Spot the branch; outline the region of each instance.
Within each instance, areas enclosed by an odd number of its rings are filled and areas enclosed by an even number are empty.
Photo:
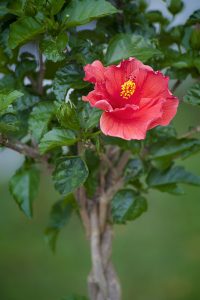
[[[104,231],[107,217],[108,209],[108,205],[114,195],[119,189],[123,187],[123,185],[124,181],[122,176],[123,172],[124,169],[130,157],[130,151],[124,151],[116,167],[112,167],[110,174],[113,177],[111,181],[111,185],[106,192],[101,193],[99,207],[99,217],[100,229],[101,233]]]
[[[181,83],[181,80],[177,80],[174,85],[172,89],[173,94],[180,85]]]
[[[3,136],[3,135],[0,134],[0,145],[4,147],[6,147],[15,151],[26,156],[30,157],[34,159],[41,159],[41,157],[37,149],[36,149],[25,144],[20,142],[21,141],[15,141]]]
[[[116,168],[116,174],[119,178],[122,173],[126,165],[127,164],[130,157],[131,152],[129,151],[124,151],[122,155]]]
[[[79,207],[80,215],[83,223],[84,229],[85,227],[86,237],[89,238],[90,236],[90,222],[87,210],[87,200],[85,191],[84,187],[80,187],[77,191],[77,193],[76,193]]]
[[[43,83],[45,72],[45,65],[43,61],[42,53],[38,50],[39,60],[39,69],[40,67],[39,71],[38,80],[38,85],[37,90],[39,95],[42,95],[43,93]]]
[[[90,217],[91,223],[91,239],[90,237],[91,243],[92,265],[93,265],[93,274],[95,282],[97,283],[100,289],[100,291],[104,297],[103,299],[108,299],[107,296],[107,286],[106,279],[104,274],[104,270],[102,261],[100,245],[100,235],[98,218],[97,211],[97,207],[95,203],[94,204],[91,213]]]

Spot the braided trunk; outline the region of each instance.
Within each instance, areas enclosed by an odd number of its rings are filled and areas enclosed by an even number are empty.
[[[97,204],[95,203],[92,208],[90,215],[91,228],[90,243],[92,263],[92,269],[88,277],[88,289],[90,300],[121,300],[121,290],[118,278],[111,261],[112,245],[113,232],[111,224],[106,224],[102,231],[100,224],[100,216]]]

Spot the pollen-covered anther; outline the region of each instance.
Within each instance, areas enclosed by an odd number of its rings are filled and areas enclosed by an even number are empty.
[[[132,80],[127,80],[129,81],[123,82],[125,83],[121,85],[121,89],[120,96],[124,98],[124,99],[128,99],[134,94],[136,87],[135,81],[134,83]]]

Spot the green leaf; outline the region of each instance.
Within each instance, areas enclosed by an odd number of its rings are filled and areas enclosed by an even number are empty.
[[[94,151],[87,149],[85,152],[85,160],[89,170],[89,174],[86,181],[85,180],[84,186],[86,190],[87,194],[90,199],[92,199],[96,192],[99,185],[99,170],[100,162],[99,155]]]
[[[42,40],[41,45],[41,50],[42,50],[44,55],[46,56],[47,60],[50,60],[54,62],[60,61],[64,59],[65,57],[64,51],[67,45],[68,39],[68,37],[66,33],[65,32],[61,32],[60,34],[55,37],[51,36],[47,36],[46,38]]]
[[[12,113],[7,113],[1,116],[0,117],[0,131],[1,133],[5,133],[14,132],[19,130],[19,121],[16,115]]]
[[[125,176],[125,180],[128,181],[136,180],[138,177],[142,175],[144,171],[144,167],[142,162],[139,158],[136,158],[129,160],[126,166],[124,174]]]
[[[6,64],[7,60],[7,58],[2,47],[0,45],[0,66],[4,66]]]
[[[70,194],[63,199],[55,203],[52,208],[50,213],[50,217],[49,224],[45,231],[45,237],[52,251],[55,251],[57,238],[60,231],[64,226],[71,216],[73,211],[76,207],[76,203],[73,194]]]
[[[132,153],[137,154],[141,151],[141,141],[133,140],[129,140],[131,141],[124,140],[120,138],[111,137],[109,136],[104,136],[103,134],[102,139],[105,144],[106,144],[118,146],[122,149],[125,150],[130,150]]]
[[[200,9],[198,10],[197,10],[193,13],[191,15],[188,20],[186,24],[189,25],[195,25],[199,23],[200,21]]]
[[[65,0],[50,0],[48,1],[51,8],[51,14],[54,15],[58,13],[61,9],[65,2]]]
[[[23,111],[28,109],[32,107],[40,101],[40,97],[36,95],[31,94],[26,91],[23,91],[24,95],[20,97],[20,98],[15,101],[14,105],[13,105],[15,109],[19,111]]]
[[[43,32],[44,32],[44,26],[34,18],[32,17],[25,17],[18,19],[18,20],[10,25],[10,29],[9,44],[11,49],[13,49],[22,44],[34,38],[39,34]]]
[[[7,91],[11,91],[15,89],[15,78],[12,73],[12,76],[11,74],[7,74],[3,76],[0,80],[0,93],[5,93]]]
[[[192,49],[199,51],[200,49],[200,29],[198,27],[194,27],[196,28],[193,28],[190,38],[190,44]]]
[[[174,15],[175,15],[181,11],[182,9],[183,11],[184,5],[184,4],[182,0],[170,0],[170,5],[168,6],[168,10]]]
[[[200,141],[196,139],[188,139],[184,138],[180,139],[168,138],[167,142],[167,144],[165,140],[156,143],[151,146],[149,152],[149,158],[154,161],[153,162],[154,166],[155,166],[162,169],[169,167],[173,159],[181,158],[185,158],[193,154],[197,153],[200,149]]]
[[[180,183],[195,185],[199,186],[200,184],[200,176],[195,175],[185,170],[184,167],[180,166],[175,166],[163,171],[158,170],[156,169],[152,169],[149,174],[146,180],[146,181],[149,186],[150,187],[158,189],[165,192],[173,193],[178,190],[177,189],[177,184]]]
[[[150,23],[160,23],[164,25],[167,25],[169,23],[168,19],[164,18],[164,17],[161,11],[157,10],[153,10],[155,11],[150,11],[145,15],[147,16],[145,16]]]
[[[30,115],[29,122],[29,130],[36,141],[37,143],[48,129],[48,125],[53,116],[55,109],[54,104],[51,102],[42,102],[33,108],[33,109]]]
[[[116,193],[112,200],[111,205],[111,213],[114,223],[120,223],[122,224],[127,222],[125,221],[130,221],[135,219],[141,215],[141,214],[147,210],[147,202],[145,198],[141,196],[136,194],[133,190],[129,189],[125,189]]]
[[[70,130],[61,129],[57,129],[55,128],[45,134],[41,140],[39,146],[40,153],[43,154],[48,151],[49,151],[54,148],[64,146],[68,146],[72,145],[77,142],[77,138],[74,132]]]
[[[26,216],[31,217],[32,217],[32,203],[36,196],[38,192],[39,184],[39,171],[34,165],[28,166],[25,165],[19,169],[11,179],[9,185],[10,191],[15,200],[19,207],[25,214]]]
[[[119,11],[112,5],[108,2],[104,0],[99,1],[97,0],[83,0],[85,1],[77,0],[73,0],[65,9],[62,14],[61,19],[63,24],[64,23],[65,24],[67,28],[73,26],[82,25],[92,21],[92,20],[116,13]]]
[[[53,174],[53,180],[55,184],[55,188],[63,195],[68,194],[72,192],[79,187],[84,183],[88,176],[88,169],[84,161],[79,157],[64,157],[59,160],[56,166],[56,168]]]
[[[6,7],[6,3],[0,3],[0,20],[7,14],[9,13],[9,9]]]
[[[154,48],[148,40],[143,38],[143,37],[138,35],[122,34],[118,34],[112,38],[110,42],[106,53],[105,60],[107,64],[111,64],[116,63],[122,60],[122,59],[126,59],[132,56],[144,62],[145,62],[149,59],[155,55],[160,55],[160,51]]]
[[[82,129],[83,128],[87,130],[94,127],[98,126],[101,114],[102,114],[102,111],[96,108],[92,107],[87,103],[83,103],[83,108],[79,113],[79,118]]]
[[[167,126],[158,126],[154,128],[154,129],[149,132],[153,138],[157,141],[158,140],[165,139],[166,141],[166,138],[175,138],[177,137],[177,133],[173,125],[171,124]]]
[[[68,103],[62,103],[59,107],[56,115],[58,120],[62,127],[63,127],[76,130],[80,129],[80,124],[78,115],[76,110],[73,106]]]
[[[0,91],[0,112],[1,114],[3,110],[4,112],[15,100],[23,95],[22,93],[16,90],[15,90],[11,92],[3,91],[4,90]]]
[[[75,64],[69,64],[58,70],[54,79],[53,86],[54,93],[56,97],[57,100],[62,101],[65,99],[67,93],[70,88],[75,89],[80,89],[88,85],[87,83],[83,81],[84,74],[83,69],[79,66]]]
[[[196,83],[196,84],[191,87],[191,88],[187,90],[187,94],[183,97],[184,102],[194,105],[200,105],[200,83]]]

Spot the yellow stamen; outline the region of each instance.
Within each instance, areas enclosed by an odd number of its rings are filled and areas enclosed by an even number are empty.
[[[129,99],[134,93],[136,88],[136,84],[131,80],[127,80],[129,81],[123,82],[125,83],[121,85],[121,91],[120,96],[124,98],[125,99]]]

